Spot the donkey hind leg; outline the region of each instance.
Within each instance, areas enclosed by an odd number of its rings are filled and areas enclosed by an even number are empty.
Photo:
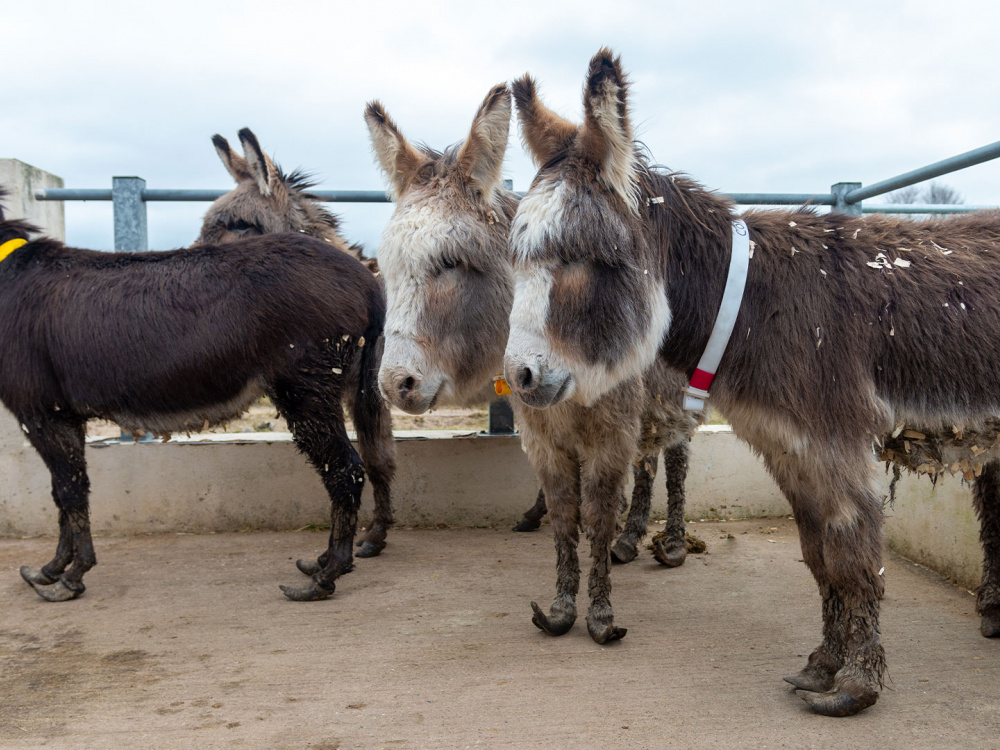
[[[630,506],[623,531],[614,542],[611,548],[611,558],[614,563],[624,564],[632,561],[638,554],[638,545],[647,532],[649,514],[650,514],[653,483],[658,467],[658,447],[650,446],[649,450],[638,456],[633,467],[634,483]]]
[[[684,562],[687,555],[686,526],[684,518],[685,504],[685,485],[688,468],[689,452],[688,437],[684,441],[668,447],[664,450],[664,466],[668,496],[668,506],[666,524],[663,534],[657,534],[652,541],[654,559],[668,567],[680,567]]]
[[[977,610],[981,617],[980,629],[983,636],[993,638],[1000,637],[1000,461],[991,461],[984,466],[981,476],[974,481],[974,503],[980,522],[980,538],[983,551],[983,574],[977,597]]]
[[[288,422],[297,446],[319,473],[331,500],[331,529],[327,551],[319,558],[310,583],[299,587],[281,586],[287,598],[300,601],[325,599],[335,591],[335,580],[353,567],[353,540],[364,481],[364,471],[361,460],[351,445],[344,426],[343,413],[336,388],[327,388],[306,382],[279,385],[270,396]],[[297,566],[302,570],[312,569],[311,563],[300,561]]]
[[[516,532],[528,532],[536,530],[541,527],[541,519],[547,514],[547,509],[544,490],[540,488],[534,505],[524,513],[522,519],[511,529]]]
[[[533,624],[550,635],[558,636],[567,633],[575,622],[577,614],[576,599],[579,590],[580,572],[578,555],[580,494],[579,466],[576,461],[560,453],[552,466],[547,466],[536,472],[541,480],[549,511],[557,555],[557,574],[556,595],[548,614],[544,613],[537,603],[532,600]]]
[[[804,560],[814,576],[823,600],[823,640],[801,672],[785,679],[796,687],[796,692],[817,713],[833,716],[852,715],[874,704],[878,699],[885,668],[884,652],[880,643],[878,618],[884,583],[880,574],[883,537],[881,499],[866,482],[869,476],[860,470],[853,473],[853,482],[829,478],[813,483],[803,480],[804,472],[775,470],[774,462],[766,461],[792,506],[799,530]],[[838,477],[850,477],[852,472],[842,471]]]
[[[21,422],[29,428],[28,438],[43,459],[52,476],[52,496],[59,510],[60,535],[55,557],[40,570],[23,565],[20,570],[21,577],[43,598],[49,601],[64,601],[76,598],[85,591],[83,575],[97,563],[89,523],[89,484],[84,453],[85,433],[83,420],[67,417],[56,419],[48,415],[34,419],[22,417]]]
[[[353,410],[360,451],[365,469],[372,486],[374,499],[374,514],[370,526],[357,542],[357,556],[364,558],[377,556],[385,548],[387,532],[394,521],[390,490],[396,469],[396,449],[392,431],[391,418],[388,406],[381,396],[376,382],[377,368],[369,383],[360,390]]]

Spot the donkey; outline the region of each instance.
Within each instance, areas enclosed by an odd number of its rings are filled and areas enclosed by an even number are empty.
[[[711,386],[713,403],[762,459],[793,508],[806,561],[823,599],[823,640],[801,672],[787,679],[816,713],[849,716],[876,703],[886,670],[878,620],[883,589],[883,499],[875,484],[873,443],[912,425],[927,435],[960,437],[977,466],[975,501],[982,523],[985,564],[979,603],[985,635],[996,635],[1000,617],[1000,463],[996,443],[978,442],[975,434],[1000,416],[1000,348],[989,343],[1000,338],[1000,214],[990,213],[923,222],[800,211],[751,211],[741,217],[749,229],[749,271],[734,330]],[[539,170],[511,225],[517,284],[504,369],[516,395],[539,408],[598,402],[659,360],[694,374],[712,332],[729,271],[736,206],[685,177],[653,168],[633,139],[626,78],[618,58],[604,48],[591,60],[584,88],[584,123],[578,127],[550,111],[539,101],[534,80],[526,75],[512,85],[523,136]],[[970,346],[970,333],[986,338],[984,346]]]
[[[380,371],[380,384],[388,399],[408,413],[421,413],[442,402],[481,403],[501,366],[514,292],[508,238],[517,198],[499,187],[511,112],[510,89],[501,84],[490,91],[475,117],[467,140],[442,152],[412,146],[377,101],[369,104],[365,114],[377,160],[388,179],[397,206],[384,232],[379,255],[388,298],[386,347]],[[643,419],[643,450],[636,464],[637,484],[625,530],[615,546],[621,560],[634,559],[637,544],[646,531],[652,480],[660,450],[666,446],[671,504],[668,537],[657,554],[668,564],[680,564],[684,558],[683,481],[687,466],[687,445],[694,422],[674,405],[680,392],[676,382],[670,390],[670,373],[657,373],[655,398],[648,397],[643,378],[637,378],[593,408],[570,404],[546,412],[514,404],[525,450],[539,478],[555,532],[558,563],[559,595],[548,616],[533,602],[535,626],[555,635],[567,632],[575,621],[580,572],[576,551],[581,523],[592,542],[591,605],[587,620],[589,634],[600,644],[622,638],[627,630],[614,625],[610,601],[609,563],[619,509],[624,505],[625,472],[635,455]]]
[[[314,184],[308,175],[297,169],[287,176],[262,149],[254,133],[245,127],[238,134],[245,156],[237,155],[221,135],[213,135],[212,141],[221,161],[237,184],[236,188],[214,201],[206,213],[197,242],[220,244],[248,237],[287,232],[297,232],[320,239],[364,263],[377,277],[378,273],[376,258],[366,258],[360,245],[348,243],[341,234],[339,219],[327,210],[309,190]],[[378,466],[367,466],[373,489],[375,509],[372,522],[357,541],[356,556],[365,558],[379,555],[386,545],[387,531],[394,521],[390,495],[390,483],[395,472],[395,447],[391,430],[391,418],[383,401],[383,413],[378,422],[380,433],[374,436],[379,450],[369,453],[365,461],[376,461]],[[316,561],[299,561],[300,570],[309,575],[316,574],[323,565]],[[347,399],[346,404],[350,413],[353,400]]]
[[[272,159],[264,153],[255,134],[246,127],[237,133],[244,152],[242,157],[234,152],[225,138],[218,134],[212,136],[212,142],[221,161],[238,186],[214,201],[206,213],[197,242],[217,244],[246,237],[285,232],[298,232],[321,239],[354,257],[377,273],[377,260],[365,256],[362,245],[348,243],[340,232],[340,220],[323,206],[319,198],[310,191],[315,185],[310,174],[298,169],[286,175]]]
[[[85,425],[88,418],[112,419],[128,431],[193,431],[231,419],[265,393],[287,419],[297,445],[319,473],[330,497],[332,524],[328,547],[310,584],[282,589],[291,600],[323,599],[333,594],[336,578],[352,569],[352,546],[365,472],[345,432],[341,402],[349,388],[362,451],[372,475],[385,463],[370,459],[381,451],[386,415],[377,387],[378,343],[384,326],[385,302],[380,283],[357,261],[323,241],[296,233],[251,237],[223,245],[208,244],[166,252],[112,254],[75,248],[38,235],[39,229],[23,221],[5,220],[0,208],[0,402],[12,412],[51,473],[53,498],[59,511],[60,536],[54,558],[40,569],[22,566],[21,575],[46,601],[68,601],[85,592],[84,575],[96,562],[89,521],[89,486],[85,457]]]

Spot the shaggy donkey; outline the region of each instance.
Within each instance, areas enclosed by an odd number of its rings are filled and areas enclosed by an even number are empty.
[[[923,222],[798,211],[744,213],[750,240],[749,276],[733,334],[711,389],[714,404],[761,457],[793,507],[805,559],[823,599],[823,640],[800,673],[788,679],[815,712],[849,716],[877,702],[885,668],[878,621],[882,594],[883,500],[875,485],[873,442],[900,432],[906,424],[963,441],[970,460],[977,459],[976,506],[981,518],[986,567],[979,599],[984,634],[996,635],[1000,614],[1000,507],[997,496],[1000,474],[996,442],[979,442],[976,433],[1000,415],[1000,349],[991,343],[1000,336],[1000,216],[992,213]],[[712,330],[726,283],[733,240],[734,204],[685,178],[652,169],[633,140],[627,101],[628,86],[618,59],[605,49],[592,58],[584,89],[584,124],[578,127],[543,107],[528,75],[513,84],[522,133],[540,169],[511,226],[517,285],[504,369],[517,394],[538,407],[594,402],[628,384],[655,359],[694,373]],[[983,346],[970,346],[971,337],[984,338]]]
[[[517,197],[500,189],[500,174],[507,143],[511,105],[508,87],[496,86],[482,103],[465,142],[442,153],[412,147],[378,103],[370,103],[365,113],[375,152],[397,204],[380,246],[380,260],[389,298],[386,342],[379,382],[390,401],[410,413],[421,413],[442,402],[481,403],[501,365],[514,289],[507,237]],[[609,598],[608,566],[627,468],[635,455],[641,415],[644,419],[643,453],[638,460],[636,489],[626,528],[615,548],[620,560],[634,559],[638,542],[646,532],[652,481],[660,448],[667,448],[671,506],[667,540],[659,541],[658,556],[667,564],[680,564],[684,558],[683,484],[692,420],[677,407],[678,385],[668,372],[656,372],[650,380],[657,396],[648,400],[640,377],[591,409],[572,404],[550,411],[533,410],[514,401],[525,449],[539,477],[552,519],[558,556],[558,598],[550,616],[535,605],[535,625],[555,635],[567,632],[575,620],[580,571],[576,551],[580,523],[592,540],[591,607],[587,620],[590,634],[601,643],[622,637],[626,629],[614,627]]]
[[[214,201],[206,213],[197,242],[216,244],[246,237],[285,232],[298,232],[322,239],[366,264],[373,272],[377,272],[377,260],[366,258],[361,245],[348,243],[340,233],[340,219],[325,208],[317,197],[308,191],[315,185],[309,174],[296,170],[288,175],[262,150],[254,133],[245,127],[237,133],[244,152],[242,157],[234,152],[225,138],[218,134],[211,138],[220,159],[238,186]]]
[[[265,393],[287,419],[297,445],[318,471],[331,499],[332,531],[321,569],[303,587],[282,587],[289,599],[325,599],[334,591],[335,579],[352,568],[352,546],[364,475],[363,464],[349,442],[343,423],[342,398],[350,388],[362,454],[368,459],[379,452],[385,412],[377,389],[378,347],[384,321],[384,295],[378,282],[357,260],[319,240],[293,233],[249,238],[226,245],[206,245],[166,252],[115,254],[73,248],[51,239],[34,237],[39,229],[23,221],[5,220],[0,212],[0,402],[13,413],[52,475],[53,498],[59,510],[60,534],[55,557],[39,570],[23,566],[20,575],[47,601],[72,600],[84,591],[83,575],[96,563],[89,518],[89,485],[84,452],[86,419],[95,417],[113,420],[129,431],[194,431],[232,418]]]
[[[348,243],[340,233],[339,219],[323,206],[317,197],[308,192],[313,185],[308,176],[298,170],[287,176],[262,150],[256,137],[247,127],[238,133],[245,157],[235,154],[221,135],[214,135],[212,141],[223,164],[237,183],[237,187],[212,203],[205,215],[197,243],[221,244],[247,237],[286,232],[297,232],[321,239],[361,261],[377,275],[377,260],[365,258],[361,245]],[[375,557],[385,548],[387,532],[394,520],[390,496],[390,485],[395,472],[395,449],[388,406],[382,403],[383,413],[377,423],[380,432],[374,436],[376,443],[365,457],[367,471],[372,484],[375,508],[372,522],[356,543],[358,557]],[[309,575],[316,574],[323,565],[321,561],[299,561],[300,570]],[[345,402],[351,413],[352,398]]]

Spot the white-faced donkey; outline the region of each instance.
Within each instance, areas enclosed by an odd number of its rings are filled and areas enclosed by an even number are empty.
[[[215,134],[211,139],[223,164],[238,185],[233,190],[214,201],[206,212],[197,242],[220,244],[248,237],[287,232],[301,233],[321,240],[357,259],[378,275],[377,260],[365,256],[361,245],[348,243],[341,233],[339,219],[325,208],[317,196],[309,191],[314,186],[309,175],[297,169],[288,175],[262,150],[254,133],[245,127],[238,134],[245,156],[235,153],[221,135]],[[395,473],[395,449],[388,406],[383,403],[375,443],[363,447],[363,455],[374,498],[374,513],[372,521],[357,541],[356,557],[376,557],[385,548],[388,529],[394,522],[389,486]],[[313,576],[324,566],[325,559],[322,555],[318,561],[298,561],[300,571]],[[353,419],[353,401],[349,397],[344,403]]]
[[[336,578],[352,569],[354,535],[365,472],[344,428],[342,400],[351,401],[362,454],[370,466],[377,465],[388,416],[376,382],[385,309],[382,286],[361,263],[326,242],[296,233],[244,238],[228,244],[205,244],[173,251],[115,254],[74,248],[38,235],[40,230],[22,221],[4,220],[0,209],[0,400],[12,412],[51,473],[53,498],[59,512],[60,533],[55,557],[40,569],[23,566],[20,575],[49,602],[70,600],[84,592],[83,575],[96,564],[89,514],[89,485],[85,456],[85,423],[90,418],[110,419],[127,431],[188,432],[235,418],[253,401],[266,393],[288,422],[297,446],[316,469],[330,498],[332,525],[328,548],[308,585],[282,588],[290,599],[323,599],[333,594]]]
[[[383,236],[378,255],[388,297],[386,343],[380,373],[380,385],[392,403],[411,413],[421,413],[442,403],[481,403],[491,393],[493,380],[501,368],[515,288],[508,240],[517,197],[501,188],[501,169],[507,144],[511,110],[510,91],[503,85],[495,87],[481,105],[466,141],[441,153],[412,146],[378,103],[370,103],[365,115],[378,161],[386,175],[397,205]],[[557,597],[548,615],[533,603],[535,625],[555,636],[567,632],[575,621],[580,575],[577,547],[581,527],[591,540],[590,607],[586,620],[590,634],[599,644],[622,638],[626,629],[615,626],[610,601],[611,550],[624,500],[624,486],[629,465],[636,464],[636,489],[625,530],[614,547],[619,559],[632,560],[647,525],[652,481],[660,449],[666,449],[670,504],[667,539],[658,540],[665,563],[679,564],[684,558],[683,484],[687,466],[687,446],[695,421],[680,410],[679,375],[657,366],[645,381],[639,375],[593,404],[566,401],[555,409],[539,410],[514,402],[524,447],[540,482],[555,534],[557,554]],[[636,457],[642,427],[641,455]]]
[[[655,360],[694,374],[714,326],[740,233],[749,227],[749,271],[735,329],[711,387],[711,400],[762,459],[793,508],[805,561],[823,599],[823,640],[800,673],[788,679],[816,712],[831,715],[851,715],[877,702],[886,667],[878,623],[883,587],[883,498],[874,481],[877,455],[910,466],[905,447],[885,448],[908,425],[929,455],[969,471],[981,520],[985,566],[979,597],[983,634],[996,636],[1000,627],[1000,465],[996,440],[1000,398],[1000,216],[994,212],[926,222],[801,211],[750,211],[737,220],[732,202],[683,177],[652,168],[633,139],[626,80],[618,59],[605,49],[592,59],[584,88],[584,123],[578,127],[544,108],[528,75],[513,84],[523,137],[540,168],[511,225],[516,288],[505,370],[516,395],[539,407],[558,408],[567,401],[599,399],[627,386]]]

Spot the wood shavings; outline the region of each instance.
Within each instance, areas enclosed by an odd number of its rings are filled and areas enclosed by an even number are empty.
[[[753,240],[750,241],[749,252],[749,257],[752,259],[754,255],[756,244]]]
[[[822,341],[821,327],[817,327],[815,330],[815,336],[817,340],[816,342],[816,346],[817,350],[821,345]]]
[[[660,196],[658,197],[651,198],[647,200],[647,205],[660,204],[664,203],[664,197]]]
[[[876,256],[875,261],[867,262],[867,266],[877,269],[892,269],[893,265],[889,260],[887,255],[883,252],[879,252]]]
[[[794,221],[790,221],[788,226],[793,228],[797,226],[797,223]]]
[[[905,429],[902,433],[903,437],[917,440],[921,440],[926,439],[927,435],[924,433],[915,430],[909,429]]]
[[[942,255],[950,255],[953,251],[947,249],[939,245],[932,240],[931,243]]]
[[[824,269],[820,268],[820,273],[825,277],[827,276],[827,272]]]
[[[795,254],[799,252],[795,246],[792,246],[791,249],[791,255],[794,256]]]
[[[911,262],[898,257],[893,260],[893,265],[903,268],[907,268],[911,266]]]
[[[859,228],[855,230],[853,234],[852,239],[857,239],[859,232],[860,234],[861,229]]]

